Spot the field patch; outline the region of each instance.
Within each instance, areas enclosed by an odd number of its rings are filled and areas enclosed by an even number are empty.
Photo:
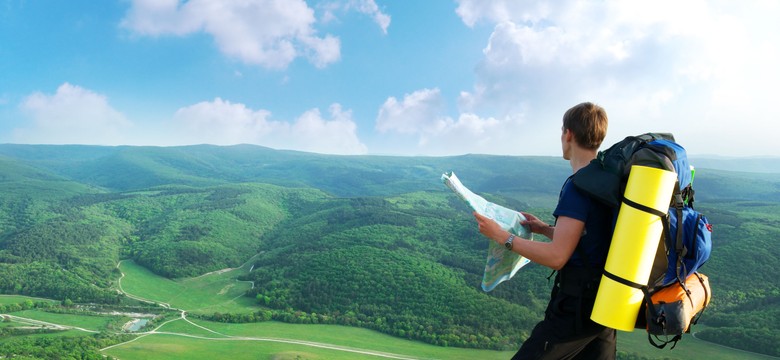
[[[11,304],[17,304],[22,303],[28,300],[34,302],[45,302],[54,304],[59,302],[54,300],[41,298],[32,297],[17,295],[0,295],[0,305]]]
[[[365,329],[333,325],[307,325],[270,322],[243,324],[230,324],[196,320],[191,320],[196,324],[228,337],[219,339],[213,333],[207,334],[200,330],[198,335],[178,336],[167,334],[150,334],[130,343],[107,350],[104,354],[122,358],[167,359],[183,358],[197,359],[229,358],[233,360],[265,358],[270,359],[308,359],[381,359],[385,358],[406,359],[449,359],[456,360],[487,359],[507,359],[515,352],[440,347],[419,342],[406,340]],[[197,328],[177,320],[162,327],[159,331],[172,332],[177,330],[187,332]]]
[[[18,317],[35,320],[67,327],[72,327],[84,329],[88,331],[98,332],[107,328],[109,323],[116,321],[121,317],[111,316],[83,315],[77,314],[65,314],[53,313],[37,310],[25,310],[11,314]]]
[[[239,313],[250,312],[257,309],[252,309],[253,299],[243,295],[252,287],[252,282],[240,281],[234,279],[243,272],[247,272],[243,268],[229,269],[215,272],[192,278],[172,280],[155,274],[143,267],[130,260],[121,261],[119,269],[124,275],[121,280],[121,289],[133,297],[190,312],[199,313],[230,312]]]

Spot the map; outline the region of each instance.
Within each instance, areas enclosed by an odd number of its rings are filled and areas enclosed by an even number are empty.
[[[521,213],[493,203],[474,193],[464,186],[453,172],[442,174],[441,181],[471,207],[474,211],[495,221],[504,229],[524,239],[532,240],[532,234],[528,228],[521,225],[525,218]],[[486,264],[481,287],[486,292],[493,290],[499,283],[511,279],[518,270],[530,262],[529,260],[493,241],[489,241],[489,245]]]

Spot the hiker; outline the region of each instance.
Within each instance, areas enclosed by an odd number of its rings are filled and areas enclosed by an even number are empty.
[[[616,359],[616,331],[593,322],[590,317],[611,240],[613,213],[608,207],[592,199],[574,187],[569,176],[562,186],[557,206],[553,213],[556,220],[554,225],[548,225],[535,216],[527,213],[521,213],[528,219],[522,224],[529,226],[531,231],[548,237],[551,242],[531,241],[517,237],[502,229],[495,221],[475,213],[480,233],[536,263],[549,267],[557,272],[544,319],[535,326],[531,334],[512,359]],[[561,140],[563,158],[570,162],[573,175],[596,157],[598,149],[606,135],[608,119],[604,108],[586,101],[566,111],[563,117]]]

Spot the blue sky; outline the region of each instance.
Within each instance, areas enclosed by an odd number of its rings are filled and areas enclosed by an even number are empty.
[[[336,154],[451,155],[478,153],[509,155],[560,155],[560,120],[566,109],[585,100],[605,106],[611,120],[607,146],[627,136],[650,131],[673,132],[689,153],[734,156],[780,156],[778,90],[780,79],[780,3],[773,1],[584,1],[446,0],[410,1],[352,0],[250,0],[238,1],[192,0],[51,1],[0,0],[0,143],[132,145],[255,144],[276,148]]]

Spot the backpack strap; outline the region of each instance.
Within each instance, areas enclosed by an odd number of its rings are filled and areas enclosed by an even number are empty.
[[[674,348],[679,340],[683,337],[679,334],[676,335],[671,339],[666,340],[662,341],[658,336],[654,336],[658,339],[659,343],[656,343],[653,339],[653,335],[652,335],[648,333],[648,339],[650,343],[654,346],[659,349],[663,349],[667,345],[671,343],[672,343],[670,350]]]
[[[625,204],[638,210],[652,214],[662,218],[666,218],[667,214],[658,210],[639,203],[633,201],[625,197],[622,200]]]
[[[697,316],[692,319],[691,324],[692,325],[693,325],[697,324],[707,306],[710,296],[711,296],[707,290],[707,288],[704,283],[704,278],[703,280],[702,276],[697,272],[692,273],[695,274],[702,285],[702,289],[704,290],[705,296],[704,305],[702,309]],[[689,326],[689,330],[690,332],[690,328]]]
[[[668,241],[674,241],[672,246],[668,248],[673,249],[677,256],[675,267],[677,280],[688,294],[689,292],[685,284],[685,274],[687,274],[687,270],[683,261],[683,257],[687,254],[688,249],[684,247],[683,238],[683,209],[685,205],[682,194],[679,188],[679,181],[677,181],[675,185],[671,202],[671,207],[673,207],[676,214],[676,235],[674,239],[672,239],[669,233],[669,227],[666,228],[666,234]],[[665,221],[665,228],[667,225]]]
[[[648,322],[653,321],[659,324],[663,328],[665,328],[665,317],[661,314],[659,314],[652,301],[651,295],[646,286],[641,288],[643,292],[647,309],[651,316],[647,320]],[[655,347],[659,349],[664,349],[668,344],[672,344],[670,350],[674,348],[679,340],[682,338],[681,334],[677,334],[670,339],[666,336],[666,340],[662,340],[659,335],[653,335],[648,330],[648,341]],[[658,342],[654,341],[653,337],[655,337]]]

